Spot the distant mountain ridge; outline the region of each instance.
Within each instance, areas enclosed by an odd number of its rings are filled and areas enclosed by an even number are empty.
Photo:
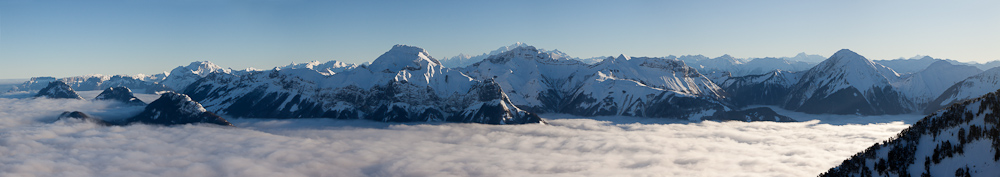
[[[172,90],[186,94],[213,112],[239,117],[280,118],[296,118],[319,117],[407,122],[422,121],[446,121],[509,124],[541,122],[534,113],[563,113],[584,116],[605,116],[614,115],[686,119],[743,120],[781,120],[780,116],[768,117],[771,112],[764,110],[746,111],[744,107],[754,105],[774,105],[800,112],[867,115],[900,114],[928,111],[981,94],[983,89],[961,89],[976,85],[990,87],[991,72],[980,72],[975,67],[927,57],[904,62],[935,61],[919,71],[900,74],[893,69],[846,49],[817,64],[806,63],[822,56],[800,53],[794,57],[741,59],[726,55],[714,58],[697,55],[658,57],[633,57],[622,54],[588,63],[556,50],[546,51],[520,42],[491,52],[478,61],[463,67],[445,67],[446,61],[434,58],[423,48],[398,44],[369,64],[356,65],[337,61],[296,63],[265,70],[236,70],[224,68],[207,61],[197,61],[174,69],[168,73],[140,78],[119,76],[111,77],[91,77],[85,82],[75,82],[78,88],[96,88],[123,85],[152,88],[157,91]],[[56,78],[37,78],[23,84],[27,88]],[[742,114],[761,117],[757,119],[727,118],[714,115],[736,116]]]
[[[58,81],[65,83],[75,90],[80,91],[102,90],[114,87],[124,87],[133,88],[141,90],[145,93],[154,93],[158,91],[170,90],[168,87],[158,83],[167,76],[164,74],[158,74],[156,75],[138,75],[134,76],[122,75],[89,75],[63,78],[45,77],[34,77],[8,91],[35,91],[40,90],[45,87],[51,82]]]

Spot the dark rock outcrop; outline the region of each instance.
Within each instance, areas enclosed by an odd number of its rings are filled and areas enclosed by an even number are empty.
[[[192,100],[186,95],[173,92],[163,93],[160,98],[152,102],[139,114],[124,121],[124,124],[138,123],[162,125],[173,125],[197,123],[207,123],[225,126],[233,126],[227,120],[215,114],[204,109],[199,103]]]
[[[35,97],[59,98],[74,99],[84,99],[80,96],[68,85],[65,82],[56,80],[58,81],[53,81],[48,84],[45,88],[41,89]]]
[[[107,100],[118,101],[129,105],[144,106],[147,104],[134,96],[130,89],[123,87],[114,87],[106,89],[95,98],[95,100]]]
[[[747,122],[758,121],[764,121],[787,122],[796,122],[796,120],[786,116],[777,113],[771,109],[766,107],[761,107],[755,108],[733,111],[717,112],[711,116],[703,118],[703,120],[728,121],[743,121]]]
[[[88,115],[82,112],[76,111],[65,111],[56,119],[58,120],[77,119],[95,123],[101,125],[112,125],[114,124],[108,122]]]

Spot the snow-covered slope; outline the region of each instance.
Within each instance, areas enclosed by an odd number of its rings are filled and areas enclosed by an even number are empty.
[[[937,97],[928,103],[925,109],[927,113],[936,111],[941,108],[957,102],[961,102],[968,99],[975,98],[1000,88],[1000,67],[997,67],[984,71],[960,81],[952,85],[945,90]]]
[[[571,90],[566,95],[563,112],[568,113],[587,116],[604,115],[624,115],[644,117],[658,117],[692,119],[697,120],[703,118],[699,113],[707,115],[716,112],[722,112],[730,109],[720,101],[726,97],[723,91],[716,85],[693,68],[687,66],[679,60],[670,60],[661,58],[631,57],[621,55],[615,58],[610,58],[582,70],[572,77],[583,80],[579,82],[570,82],[583,84]]]
[[[559,105],[565,90],[570,90],[581,83],[572,83],[580,80],[573,80],[572,76],[580,70],[588,66],[580,61],[561,58],[555,58],[532,46],[526,47],[519,47],[513,50],[492,56],[482,61],[461,69],[463,72],[471,77],[479,80],[492,79],[496,80],[515,105],[536,112],[550,112],[560,109]]]
[[[514,104],[534,112],[555,112],[586,116],[611,115],[625,115],[647,117],[659,117],[699,119],[718,111],[724,111],[728,109],[721,101],[726,95],[711,81],[679,60],[658,58],[618,56],[605,59],[591,66],[567,57],[554,57],[529,45],[493,56],[463,69],[464,73],[476,79],[495,79],[511,99]],[[700,113],[704,116],[693,116]]]
[[[914,110],[912,102],[894,88],[890,83],[899,79],[899,75],[891,69],[876,63],[850,50],[844,49],[836,52],[833,56],[814,67],[804,72],[800,80],[791,90],[783,107],[801,112],[812,113],[857,114],[864,115],[897,114],[908,113]]]
[[[840,165],[831,169],[819,176],[965,176],[997,176],[1000,172],[1000,130],[997,126],[1000,122],[1000,96],[995,91],[981,97],[950,106],[926,117],[901,132],[894,138],[874,145],[846,160]]]
[[[983,71],[973,66],[961,65],[954,65],[947,61],[942,60],[938,60],[924,69],[907,76],[899,81],[892,84],[906,95],[920,108],[924,108],[930,102],[939,96],[950,86],[971,76],[981,73]]]
[[[215,73],[225,73],[227,74],[233,72],[229,69],[225,69],[208,61],[197,61],[191,63],[187,66],[180,66],[170,71],[169,75],[161,83],[167,87],[176,90],[183,90],[187,86],[192,83],[210,74]]]
[[[540,118],[514,106],[499,87],[493,87],[493,80],[475,80],[456,70],[445,68],[423,49],[411,46],[397,45],[379,57],[369,65],[343,71],[332,75],[324,75],[314,72],[300,72],[295,69],[273,70],[239,75],[220,73],[208,75],[205,79],[197,81],[184,91],[210,110],[238,117],[292,118],[320,117],[350,119],[362,118],[379,121],[410,122],[444,121],[504,124],[541,123]]]

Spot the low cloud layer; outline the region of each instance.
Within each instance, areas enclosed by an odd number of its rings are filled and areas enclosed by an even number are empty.
[[[666,124],[609,122],[590,119],[554,119],[547,125],[415,124],[391,124],[357,120],[307,119],[293,120],[273,120],[245,119],[231,120],[239,129],[207,125],[190,125],[169,127],[138,125],[122,127],[103,127],[79,121],[54,121],[55,116],[66,110],[78,110],[104,117],[122,117],[135,108],[124,108],[112,103],[74,100],[26,99],[0,99],[0,176],[334,176],[813,176],[838,164],[844,159],[876,142],[886,139],[908,126],[902,122],[859,125],[830,125],[815,121],[795,123],[758,122],[754,123],[730,122],[672,123]]]

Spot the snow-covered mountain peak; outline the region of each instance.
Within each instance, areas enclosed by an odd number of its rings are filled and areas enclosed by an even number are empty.
[[[536,61],[545,63],[549,63],[549,61],[557,61],[548,53],[546,53],[532,46],[521,46],[513,49],[496,55],[492,55],[484,60],[494,63],[505,63],[514,59],[520,59],[532,61]]]
[[[193,100],[187,95],[174,92],[167,92],[163,94],[162,93],[160,98],[155,101],[162,101],[170,103],[175,104],[178,109],[176,110],[189,114],[199,114],[207,111],[201,104]]]
[[[805,72],[800,81],[793,87],[785,104],[786,108],[809,113],[857,114],[865,115],[882,114],[897,114],[910,112],[913,106],[910,101],[899,93],[890,83],[900,80],[899,75],[891,69],[868,59],[848,49],[842,49],[826,60]],[[842,104],[845,106],[839,107],[819,106],[818,105]]]
[[[728,54],[725,54],[721,56],[714,59],[719,60],[732,61],[738,61],[737,59]]]
[[[860,60],[864,58],[864,57],[857,53],[848,49],[841,49],[831,56],[830,60]]]
[[[867,70],[864,68],[870,68],[879,73],[873,73],[881,76],[873,76],[875,77],[884,77],[889,80],[894,80],[899,77],[898,73],[891,69],[866,58],[863,56],[852,51],[848,49],[841,49],[825,61],[821,62],[817,67],[823,67],[827,69],[838,68],[849,68],[858,71]]]
[[[172,70],[167,76],[161,84],[175,90],[182,90],[189,84],[212,73],[222,73],[231,74],[233,70],[229,69],[223,68],[209,61],[196,61],[191,63],[185,67],[178,67]]]
[[[404,45],[396,45],[391,49],[380,56],[367,67],[373,71],[385,71],[394,72],[406,69],[407,70],[419,70],[423,68],[440,66],[440,62],[429,55],[427,51],[419,47]]]
[[[526,47],[530,46],[530,45],[520,42],[515,42],[514,44],[507,46],[498,48],[498,49],[493,52],[498,51],[502,52],[504,51],[508,51],[521,47]],[[492,51],[491,54],[493,53]]]
[[[174,71],[183,72],[190,72],[197,75],[203,77],[211,73],[216,72],[230,73],[232,71],[229,69],[223,68],[209,61],[196,61],[191,63],[185,67],[179,67],[172,70],[170,74],[175,74]]]
[[[934,71],[947,71],[942,69],[944,69],[951,68],[955,66],[956,66],[947,61],[943,60],[939,60],[933,63],[932,63],[925,69],[923,70]]]
[[[618,60],[629,60],[632,58],[623,54],[621,54],[615,59]]]

